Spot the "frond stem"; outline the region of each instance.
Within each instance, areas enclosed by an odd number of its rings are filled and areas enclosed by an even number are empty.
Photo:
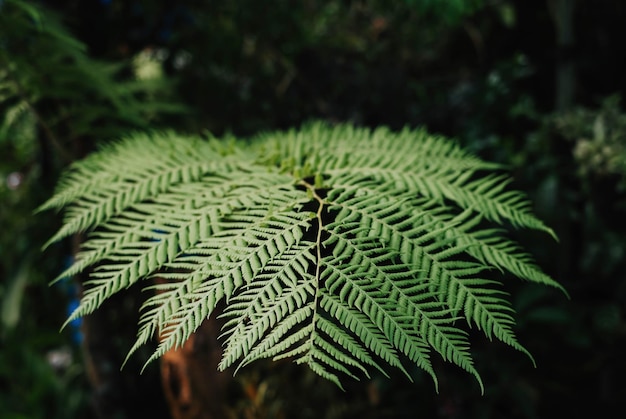
[[[315,283],[316,292],[314,296],[313,306],[312,329],[310,340],[312,347],[315,334],[315,325],[317,317],[316,315],[318,303],[318,299],[320,286],[320,282],[322,259],[321,245],[322,241],[322,231],[324,227],[322,216],[325,203],[325,201],[316,191],[315,186],[303,180],[298,183],[304,187],[311,193],[313,197],[319,204],[316,214],[317,222],[318,220],[318,227],[315,244],[316,248],[316,263],[314,283]]]

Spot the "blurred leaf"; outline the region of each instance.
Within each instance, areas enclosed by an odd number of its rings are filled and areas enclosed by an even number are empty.
[[[516,11],[513,5],[507,2],[503,2],[498,8],[503,23],[506,27],[511,28],[516,25]]]
[[[30,267],[30,262],[27,260],[18,268],[16,274],[9,278],[8,284],[8,289],[2,301],[2,313],[1,317],[3,326],[5,331],[9,331],[17,325],[20,319],[21,307],[25,289],[28,282]]]

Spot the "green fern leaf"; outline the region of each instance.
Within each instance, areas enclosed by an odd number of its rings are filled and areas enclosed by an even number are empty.
[[[495,338],[530,356],[514,335],[514,313],[493,273],[507,272],[525,280],[564,289],[536,266],[530,256],[504,234],[506,226],[553,232],[532,214],[528,200],[519,192],[508,190],[509,178],[493,172],[501,168],[476,158],[445,138],[432,136],[425,131],[405,129],[397,134],[383,128],[372,131],[347,125],[330,126],[316,122],[298,130],[262,134],[250,141],[222,145],[215,141],[179,137],[174,133],[137,134],[107,147],[73,166],[61,182],[57,192],[41,209],[65,209],[65,224],[51,242],[79,232],[88,232],[76,262],[62,276],[91,271],[81,303],[69,320],[91,313],[113,295],[140,282],[154,293],[143,303],[137,339],[128,356],[158,334],[160,343],[148,362],[181,345],[212,314],[225,318],[222,336],[224,350],[219,369],[240,368],[258,360],[291,358],[341,386],[341,377],[369,377],[372,369],[384,374],[389,367],[400,370],[411,379],[406,363],[416,365],[438,382],[431,358],[434,353],[472,374],[484,389],[471,355],[467,327],[478,327],[489,339]],[[224,303],[223,313],[215,314],[217,306]],[[160,278],[156,286],[149,278]]]

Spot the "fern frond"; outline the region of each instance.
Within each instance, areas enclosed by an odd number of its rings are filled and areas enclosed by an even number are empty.
[[[363,272],[359,272],[360,264],[353,264],[353,259],[344,264],[341,256],[332,256],[325,260],[325,268],[322,278],[330,294],[338,296],[341,303],[351,308],[355,308],[366,315],[372,325],[379,329],[391,343],[392,347],[407,356],[411,361],[430,374],[436,385],[437,381],[430,358],[426,336],[415,333],[415,328],[411,321],[407,323],[405,314],[403,310],[398,310],[399,304],[392,298],[388,298],[383,287],[395,275],[388,270],[394,270],[393,264],[389,269],[383,266],[378,266],[371,261],[366,252],[356,251],[359,262],[366,261],[367,269]],[[347,310],[341,320],[342,324],[349,324],[358,320],[352,318],[353,311]],[[348,248],[348,240],[344,241]],[[405,272],[399,275],[404,276]]]
[[[406,129],[397,134],[383,128],[372,131],[347,125],[332,127],[316,122],[296,131],[262,134],[254,140],[221,146],[217,143],[179,137],[172,133],[137,134],[106,148],[73,167],[63,179],[56,194],[41,209],[65,208],[65,225],[51,241],[85,230],[88,235],[75,264],[61,276],[92,270],[81,303],[70,319],[89,314],[113,295],[148,278],[159,277],[159,284],[143,283],[154,292],[143,304],[137,339],[128,356],[158,334],[160,343],[148,362],[183,344],[211,314],[223,317],[224,354],[218,368],[243,367],[262,358],[291,358],[341,386],[341,376],[368,377],[372,368],[386,374],[385,367],[397,368],[411,379],[405,362],[416,365],[438,382],[431,358],[433,352],[474,376],[483,390],[482,382],[471,356],[467,327],[478,327],[489,339],[495,338],[531,356],[514,335],[514,314],[494,274],[505,271],[523,279],[563,289],[558,283],[542,272],[523,249],[504,235],[505,226],[553,232],[531,213],[530,204],[520,192],[508,191],[509,179],[501,174],[482,174],[500,168],[472,156],[455,143],[419,130]],[[224,312],[214,313],[221,302]]]
[[[347,307],[335,296],[327,293],[323,293],[320,303],[320,307],[327,312],[329,316],[334,318],[355,336],[363,337],[362,342],[369,350],[373,354],[384,360],[391,366],[400,369],[410,380],[411,377],[402,364],[396,350],[383,333],[373,322],[358,309]],[[349,347],[343,346],[349,351]]]
[[[285,316],[303,306],[315,292],[312,282],[312,277],[308,272],[310,264],[315,262],[311,252],[314,243],[296,246],[273,260],[271,264],[265,268],[266,273],[257,276],[256,281],[250,285],[230,302],[223,316],[230,319],[224,326],[224,334],[230,336],[225,343],[224,355],[219,367],[223,370],[229,367],[250,350],[261,338],[267,331],[282,321]]]
[[[230,217],[231,222],[223,223],[229,228],[199,242],[196,247],[187,251],[184,255],[166,266],[175,271],[186,271],[195,278],[203,278],[186,295],[188,300],[174,311],[166,313],[164,322],[156,325],[161,329],[161,343],[152,358],[156,358],[171,349],[182,345],[197,328],[212,312],[219,301],[225,299],[228,304],[235,291],[256,281],[267,269],[271,269],[270,263],[280,260],[281,256],[300,246],[312,247],[303,240],[303,231],[307,226],[309,215],[305,213],[274,213],[271,221],[268,217],[267,211],[254,214],[246,209],[246,215],[234,214]],[[276,194],[264,197],[269,201],[277,199]],[[301,287],[294,287],[296,293],[306,291]],[[293,303],[286,302],[288,308],[296,307]],[[288,209],[295,202],[288,202]],[[298,199],[297,193],[290,198]]]
[[[149,199],[167,191],[174,185],[198,181],[205,176],[218,173],[223,176],[232,171],[234,164],[230,163],[228,158],[209,146],[198,147],[199,141],[191,138],[188,142],[172,141],[172,132],[158,135],[137,134],[124,141],[103,149],[98,155],[75,164],[60,182],[56,195],[41,206],[38,211],[66,206],[79,203],[66,213],[63,227],[48,243],[56,241],[75,233],[86,231],[92,227],[101,224],[135,204]],[[133,150],[141,146],[145,157],[145,163],[135,161],[128,151],[130,146]]]

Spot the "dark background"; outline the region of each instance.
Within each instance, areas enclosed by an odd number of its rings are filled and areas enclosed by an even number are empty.
[[[58,333],[78,291],[71,280],[48,286],[72,255],[72,243],[61,243],[41,253],[41,246],[61,224],[56,214],[32,212],[51,195],[62,168],[107,141],[133,129],[169,127],[183,132],[252,135],[260,131],[293,127],[312,119],[346,121],[365,126],[425,126],[432,132],[451,136],[483,158],[508,165],[516,181],[513,186],[529,194],[540,217],[558,233],[559,243],[522,231],[511,232],[531,253],[539,265],[569,291],[570,299],[556,291],[510,279],[505,283],[516,311],[518,340],[535,356],[537,368],[521,353],[476,335],[472,350],[487,390],[483,396],[470,376],[441,364],[439,395],[427,380],[411,383],[400,377],[378,384],[375,396],[357,386],[345,394],[312,381],[306,373],[269,366],[252,367],[247,379],[269,390],[262,401],[265,416],[306,417],[309,408],[317,417],[355,417],[375,403],[379,417],[492,418],[598,417],[621,408],[626,396],[624,346],[626,339],[625,228],[626,118],[619,100],[626,92],[626,2],[620,0],[503,0],[291,1],[287,0],[185,1],[52,0],[39,2],[0,1],[0,66],[23,78],[19,98],[31,98],[34,132],[20,137],[8,128],[0,131],[0,299],[2,306],[2,329],[0,335],[0,418],[91,418],[99,412],[105,416],[168,418],[156,366],[139,376],[140,361],[117,372],[135,332],[135,293],[116,299],[96,322],[109,346],[104,356],[97,347],[81,346],[80,332],[71,326]],[[57,20],[86,47],[82,77],[67,76],[79,60],[53,58],[60,48],[19,31],[34,21],[32,17],[18,23],[14,4],[46,6],[41,19]],[[157,67],[159,85],[135,92],[130,84],[139,67],[138,55]],[[104,363],[110,372],[95,391],[88,383],[93,364]],[[4,126],[11,126],[10,111],[19,101],[4,98],[0,76],[0,110]],[[115,62],[120,67],[96,89],[98,70]],[[109,96],[111,83],[132,94],[121,105]],[[81,117],[59,117],[68,109],[79,109]],[[236,406],[247,394],[234,392],[231,402]]]

